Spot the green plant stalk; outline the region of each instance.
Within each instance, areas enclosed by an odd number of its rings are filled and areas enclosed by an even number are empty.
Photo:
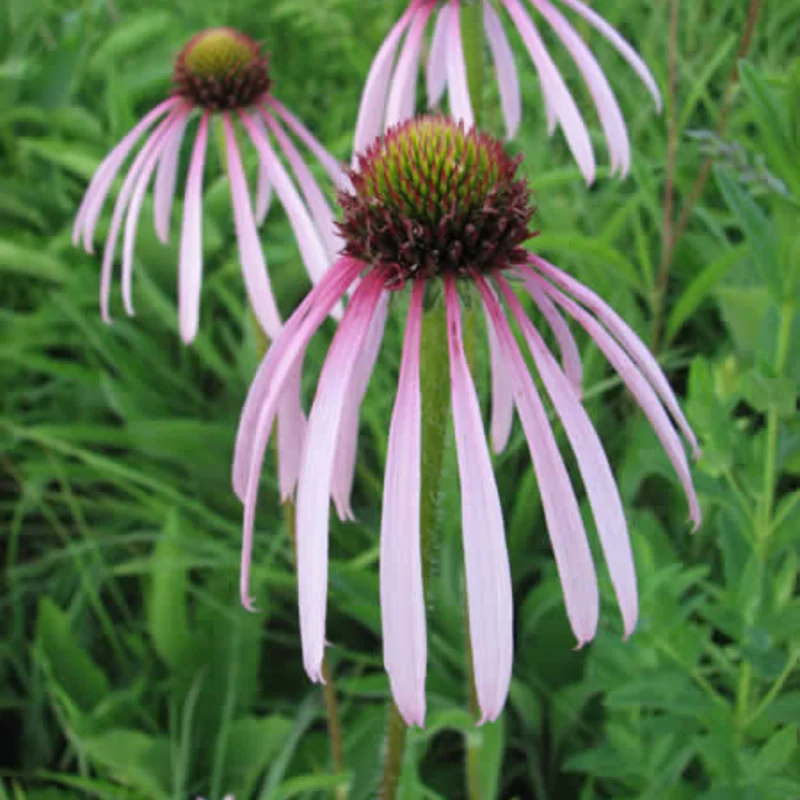
[[[761,505],[755,528],[755,553],[762,567],[766,556],[768,540],[772,530],[776,484],[778,479],[777,468],[778,434],[779,430],[779,407],[773,402],[767,412],[767,424],[764,463],[764,480]],[[792,328],[794,321],[795,310],[791,301],[785,301],[781,308],[774,367],[776,377],[782,377],[787,362]],[[743,660],[740,669],[736,700],[737,733],[742,739],[748,724],[754,718],[750,713],[750,697],[752,674],[750,663]]]
[[[325,705],[332,763],[337,773],[345,773],[342,728],[335,687],[334,676],[326,656],[323,656],[322,669],[323,680],[322,691]],[[223,126],[219,117],[214,117],[213,136],[221,166],[227,174],[227,150]],[[291,545],[293,557],[296,562],[295,512],[293,500],[289,498],[282,505],[285,522]],[[252,308],[250,314],[254,328],[257,352],[260,359],[265,356],[271,342],[260,325]],[[279,469],[278,430],[279,420],[276,418],[274,434],[276,469]],[[346,800],[348,793],[346,786],[339,786],[336,790],[337,800]]]
[[[450,403],[449,365],[446,312],[442,295],[433,300],[432,305],[423,312],[420,360],[421,412],[421,473],[420,528],[423,589],[427,589],[437,545],[438,517],[442,469]],[[396,796],[405,745],[407,727],[394,703],[390,702],[387,725],[386,746],[381,784],[381,799],[394,800]]]

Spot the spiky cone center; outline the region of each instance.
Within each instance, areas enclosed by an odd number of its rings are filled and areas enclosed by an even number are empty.
[[[267,58],[257,43],[243,34],[230,28],[213,28],[198,34],[189,41],[176,59],[173,80],[176,92],[194,105],[213,111],[244,109],[250,107],[268,92],[270,85]]]
[[[450,274],[465,276],[473,271],[486,272],[510,267],[524,261],[523,243],[535,235],[530,226],[536,209],[526,180],[517,177],[521,157],[511,157],[496,138],[475,129],[467,131],[462,124],[440,116],[427,116],[409,120],[391,129],[359,157],[356,168],[349,172],[354,191],[341,191],[338,198],[343,210],[343,220],[339,226],[345,240],[345,252],[385,272],[387,288],[399,288],[408,280],[418,278],[429,279]]]

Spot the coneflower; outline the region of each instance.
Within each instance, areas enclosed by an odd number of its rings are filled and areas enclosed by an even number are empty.
[[[175,60],[172,94],[145,115],[101,163],[89,185],[75,221],[72,239],[76,245],[82,239],[85,250],[92,253],[94,232],[107,195],[123,163],[146,131],[149,135],[130,166],[115,204],[103,258],[100,301],[103,319],[109,320],[109,298],[116,244],[124,221],[122,256],[122,295],[126,311],[132,315],[132,274],[135,236],[143,200],[154,173],[154,226],[160,241],[168,242],[171,212],[176,186],[180,151],[190,120],[199,119],[186,180],[178,272],[180,335],[187,343],[195,337],[198,328],[202,266],[202,189],[210,123],[215,116],[221,120],[237,240],[245,284],[254,313],[267,335],[274,338],[281,329],[281,319],[273,296],[257,229],[268,213],[272,189],[284,206],[311,281],[318,281],[341,249],[330,206],[287,131],[291,132],[310,150],[340,187],[347,181],[339,164],[288,109],[271,94],[271,84],[266,57],[256,42],[231,28],[216,28],[202,32],[190,40]],[[237,123],[258,151],[259,163],[257,192],[254,212],[236,136]],[[271,137],[286,157],[300,188],[302,199],[271,143]]]
[[[495,5],[503,7],[518,31],[539,76],[550,135],[559,125],[588,184],[595,179],[595,158],[587,127],[572,95],[536,27],[535,18],[544,19],[575,62],[593,100],[609,149],[612,173],[619,171],[623,176],[628,172],[631,157],[626,125],[613,91],[594,54],[557,6],[569,8],[600,33],[617,50],[643,80],[660,111],[662,98],[651,72],[632,46],[599,14],[580,0],[529,0],[535,14],[530,14],[521,0],[413,0],[387,36],[373,61],[362,96],[355,136],[354,152],[361,152],[383,131],[414,114],[417,78],[426,28],[432,16],[436,16],[426,67],[427,105],[434,108],[448,90],[450,113],[469,127],[473,124],[473,109],[468,86],[461,22],[463,8],[476,1],[483,4],[485,36],[493,58],[508,138],[515,137],[522,117],[519,79],[512,50]]]
[[[582,326],[611,363],[653,425],[683,485],[695,526],[701,516],[678,429],[696,450],[696,441],[658,364],[630,327],[593,291],[522,246],[531,238],[534,207],[527,183],[517,174],[519,161],[508,156],[497,139],[442,117],[425,117],[400,124],[366,150],[350,175],[353,191],[342,191],[344,254],[297,308],[260,366],[241,415],[233,467],[233,484],[244,505],[241,599],[249,607],[249,577],[255,509],[264,455],[283,386],[301,371],[307,345],[333,306],[357,283],[324,363],[309,418],[298,479],[296,533],[300,623],[305,671],[318,682],[325,641],[329,512],[331,496],[341,516],[347,516],[360,401],[378,354],[389,303],[409,295],[404,347],[388,441],[381,528],[380,592],[385,665],[398,708],[408,723],[423,724],[425,712],[426,630],[420,543],[421,445],[421,324],[424,311],[444,303],[452,411],[461,491],[463,541],[475,685],[483,720],[495,720],[505,703],[512,669],[512,588],[501,507],[475,389],[465,353],[461,316],[462,301],[484,305],[493,375],[492,439],[495,451],[505,447],[515,406],[529,446],[571,626],[580,645],[593,638],[598,620],[598,590],[595,571],[576,496],[540,396],[509,323],[516,322],[575,455],[619,603],[626,636],[636,626],[638,607],[634,565],[619,491],[606,454],[580,399],[581,368],[578,349],[562,312]],[[563,367],[554,359],[511,285],[512,280],[540,309],[561,348]]]

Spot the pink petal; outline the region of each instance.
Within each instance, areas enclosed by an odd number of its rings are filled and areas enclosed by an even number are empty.
[[[279,102],[274,97],[269,97],[266,102],[273,110],[281,116],[289,129],[300,139],[319,162],[330,176],[337,188],[345,190],[351,190],[352,186],[349,179],[344,172],[343,165],[331,155],[301,122]]]
[[[255,210],[255,217],[257,226],[261,226],[266,218],[269,210],[271,199],[271,188],[267,166],[261,158],[259,158]],[[253,115],[253,121],[266,138],[267,135],[264,123],[260,115]]]
[[[628,173],[630,166],[630,145],[624,120],[615,96],[601,68],[589,48],[563,15],[547,0],[529,0],[546,19],[573,57],[585,81],[594,101],[609,146],[612,173],[619,168],[623,177]]]
[[[661,442],[676,472],[685,492],[690,509],[690,516],[696,530],[701,521],[701,513],[698,500],[693,486],[688,463],[679,437],[651,385],[645,378],[637,365],[628,356],[623,349],[595,319],[576,303],[534,273],[534,281],[583,326],[612,365],[635,398],[652,425],[654,431]]]
[[[635,627],[638,615],[638,601],[634,563],[623,507],[618,488],[607,457],[598,435],[570,382],[561,370],[539,334],[526,315],[519,301],[503,279],[497,278],[498,284],[526,340],[543,383],[563,426],[575,454],[596,523],[600,540],[623,617],[625,636],[629,636]],[[530,280],[531,289],[541,292]]]
[[[188,111],[173,126],[168,136],[168,140],[160,158],[155,182],[154,197],[154,224],[157,236],[163,244],[168,244],[171,212],[176,186],[178,161],[185,128],[189,118]]]
[[[398,60],[388,97],[386,111],[385,128],[387,129],[413,116],[415,111],[416,86],[423,36],[432,9],[431,5],[424,5],[417,12],[412,21]]]
[[[329,514],[329,501],[336,446],[346,394],[355,362],[353,356],[362,346],[383,289],[381,276],[372,270],[363,280],[355,292],[334,338],[321,373],[316,394],[309,417],[307,433],[298,483],[296,529],[297,565],[301,639],[305,669],[311,681],[320,682],[325,637]]]
[[[355,472],[359,425],[359,412],[379,351],[383,338],[388,308],[389,292],[384,292],[372,319],[364,345],[357,354],[350,386],[347,391],[337,445],[332,486],[332,497],[340,520],[354,520],[350,499]]]
[[[178,97],[170,97],[148,112],[143,118],[111,151],[97,169],[86,191],[74,223],[72,241],[77,246],[82,230],[85,250],[91,254],[94,231],[106,196],[123,162],[142,134],[160,117],[180,102]]]
[[[127,206],[140,174],[145,170],[154,152],[157,153],[164,136],[176,118],[174,110],[163,120],[158,125],[135,158],[125,179],[115,204],[104,253],[101,271],[100,293],[101,318],[106,322],[111,321],[108,307],[113,267],[113,259],[119,232]],[[93,230],[94,222],[86,222]],[[86,213],[92,214],[93,210]]]
[[[388,440],[381,525],[380,590],[384,662],[397,708],[408,724],[424,725],[426,663],[427,659],[425,605],[422,577],[420,531],[421,435],[420,351],[422,307],[425,285],[423,281],[415,281],[413,285],[397,391]]]
[[[488,317],[488,310],[484,307],[487,317],[486,331],[489,346],[491,373],[491,407],[492,413],[490,430],[493,449],[495,453],[500,453],[504,450],[510,436],[513,422],[513,395],[506,366],[494,328]]]
[[[527,439],[544,509],[547,531],[551,541],[562,586],[568,618],[580,646],[592,639],[595,633],[598,619],[598,592],[595,571],[576,497],[541,400],[504,315],[491,294],[484,289],[483,298],[489,310],[510,376],[518,413]]]
[[[318,282],[329,266],[330,262],[323,245],[306,208],[284,167],[276,156],[266,136],[262,134],[252,120],[251,115],[240,111],[240,118],[266,166],[274,189],[286,212],[306,268],[313,283]]]
[[[280,316],[272,292],[264,256],[258,235],[245,176],[229,113],[224,111],[223,118],[229,179],[236,232],[244,279],[249,299],[255,315],[266,334],[273,339],[279,335],[282,326]]]
[[[335,303],[341,298],[365,266],[362,262],[348,258],[342,258],[335,264],[318,285],[311,290],[286,323],[280,337],[272,343],[253,380],[241,414],[238,429],[233,463],[232,480],[235,493],[243,502],[249,476],[255,438],[258,434],[261,409],[265,407],[283,354],[291,345],[295,360],[303,353],[308,342]]]
[[[625,349],[659,395],[693,450],[696,459],[700,454],[697,440],[682,411],[665,375],[654,357],[635,332],[614,310],[593,291],[539,256],[530,254],[530,263],[555,283],[567,291],[577,300],[591,310]]]
[[[325,246],[328,258],[331,262],[339,255],[343,247],[343,242],[335,227],[333,213],[319,186],[291,140],[273,117],[265,113],[264,119],[290,163],[306,202],[311,212],[315,226]]]
[[[353,162],[355,166],[357,155],[363,153],[383,131],[384,114],[387,98],[388,85],[396,52],[401,38],[420,4],[417,0],[413,0],[405,12],[389,33],[380,48],[371,66],[361,98],[353,144]]]
[[[548,114],[559,121],[570,149],[579,166],[587,184],[592,184],[595,176],[595,161],[589,133],[573,98],[550,56],[533,22],[518,0],[502,0],[520,34],[539,75],[542,90]]]
[[[662,102],[661,95],[656,82],[652,74],[644,61],[635,50],[606,20],[580,0],[560,0],[567,6],[583,17],[588,23],[602,34],[617,50],[636,72],[649,91],[652,96],[658,111],[662,110]]]
[[[553,332],[560,348],[564,370],[571,383],[578,398],[582,397],[582,365],[580,353],[576,342],[567,324],[554,304],[547,295],[536,287],[531,285],[529,289],[531,296]]]
[[[431,41],[426,69],[426,84],[428,107],[433,109],[441,100],[447,83],[446,60],[449,6],[444,5],[438,12]]]
[[[298,477],[307,423],[302,409],[300,396],[302,369],[302,359],[298,358],[286,381],[285,388],[280,397],[277,414],[278,460],[279,482],[281,502],[286,502],[292,497]]]
[[[474,126],[474,116],[470,99],[466,67],[460,23],[460,10],[458,0],[451,0],[449,18],[449,29],[450,37],[447,52],[447,69],[450,109],[452,116],[458,121],[463,121],[467,130]]]
[[[189,165],[185,191],[178,271],[179,324],[182,340],[186,343],[193,341],[197,332],[199,320],[200,294],[202,275],[202,188],[208,132],[209,114],[205,112],[201,117]]]
[[[240,573],[240,592],[242,604],[249,609],[253,608],[249,590],[255,511],[261,472],[272,426],[278,406],[296,363],[301,361],[311,337],[364,265],[352,259],[341,259],[322,282],[310,292],[288,321],[280,337],[272,345],[260,367],[252,384],[240,418],[234,454],[233,473],[234,489],[244,504],[243,537]]]
[[[512,139],[516,136],[521,118],[521,95],[518,75],[511,46],[503,28],[499,17],[490,3],[484,3],[484,17],[485,31],[497,72],[498,87],[500,95],[501,105],[507,129],[507,139]]]
[[[513,605],[511,579],[501,507],[482,424],[479,404],[463,348],[459,303],[454,278],[447,276],[445,283],[452,405],[461,494],[463,543],[465,562],[472,655],[476,693],[481,712],[480,724],[497,719],[503,708],[510,684],[513,654]]]

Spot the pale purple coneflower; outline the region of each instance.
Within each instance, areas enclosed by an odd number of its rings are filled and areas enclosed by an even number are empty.
[[[661,111],[661,95],[649,68],[630,44],[604,18],[580,0],[529,0],[536,14],[529,13],[522,0],[499,0],[519,33],[538,74],[551,136],[558,125],[588,184],[595,178],[595,157],[588,130],[574,98],[550,54],[534,21],[538,16],[544,19],[572,57],[592,97],[608,145],[612,173],[627,174],[631,163],[630,146],[625,121],[612,88],[593,52],[557,6],[566,6],[593,27],[622,55],[643,81]],[[354,153],[362,152],[381,132],[415,114],[416,85],[426,27],[435,12],[436,16],[425,72],[428,106],[438,106],[447,88],[451,115],[471,127],[473,120],[461,28],[461,14],[466,0],[413,0],[387,36],[373,61],[362,95],[355,135]],[[483,1],[484,30],[497,75],[498,87],[508,138],[516,136],[521,117],[520,84],[512,49],[497,11],[489,0]]]
[[[678,429],[696,450],[696,440],[659,365],[631,328],[593,291],[521,245],[531,237],[532,202],[526,182],[516,176],[519,161],[508,156],[496,139],[440,117],[426,117],[400,124],[367,150],[350,176],[354,189],[342,192],[344,254],[296,310],[261,364],[242,412],[233,465],[233,484],[244,506],[241,600],[250,607],[249,578],[255,509],[264,455],[283,385],[301,370],[307,345],[335,303],[358,282],[324,362],[309,418],[297,485],[296,535],[300,622],[305,670],[314,681],[321,680],[326,611],[329,504],[331,497],[341,518],[348,517],[360,403],[380,347],[390,298],[410,292],[402,360],[388,441],[381,528],[380,591],[385,665],[398,708],[408,722],[422,725],[425,712],[426,632],[420,547],[421,435],[420,363],[422,315],[425,304],[445,303],[452,410],[461,491],[462,521],[470,631],[477,696],[483,720],[495,720],[505,703],[512,669],[512,588],[501,507],[475,389],[464,350],[460,297],[472,293],[484,307],[492,369],[492,444],[497,453],[507,444],[515,406],[529,446],[571,626],[580,646],[594,637],[598,620],[597,579],[577,499],[544,406],[509,323],[516,322],[575,455],[622,613],[625,636],[632,632],[639,614],[634,564],[620,495],[607,456],[581,401],[581,362],[578,348],[563,313],[579,324],[606,356],[649,419],[683,485],[695,526],[701,515]],[[564,363],[560,367],[524,309],[509,279],[530,297],[555,335]]]
[[[247,293],[257,319],[269,337],[275,337],[282,328],[256,227],[266,218],[273,189],[285,209],[311,281],[318,282],[341,248],[330,205],[286,130],[295,135],[320,162],[340,188],[348,185],[341,167],[310,132],[271,92],[267,61],[258,43],[230,28],[215,28],[203,32],[191,39],[176,59],[171,96],[147,113],[102,161],[87,189],[74,225],[73,241],[92,253],[94,233],[106,198],[124,161],[146,131],[149,135],[130,166],[115,204],[103,258],[100,298],[102,317],[108,322],[113,261],[121,227],[125,222],[122,252],[122,297],[127,314],[132,314],[132,272],[135,237],[143,200],[154,173],[154,226],[159,239],[167,244],[181,150],[189,120],[199,118],[191,153],[185,189],[178,272],[178,297],[180,333],[186,343],[194,339],[198,328],[202,269],[202,187],[210,124],[215,116],[221,121],[237,241]],[[255,205],[253,210],[237,137],[238,124],[258,152],[259,164]],[[283,153],[295,176],[300,194],[276,152],[271,137]]]

